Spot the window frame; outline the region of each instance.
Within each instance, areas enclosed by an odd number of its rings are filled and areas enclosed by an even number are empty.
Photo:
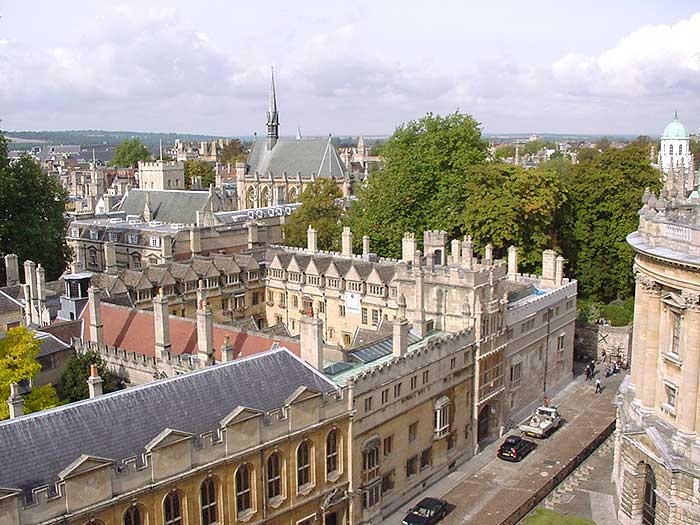
[[[163,521],[164,525],[179,525],[183,523],[182,514],[182,504],[180,494],[176,491],[172,491],[167,494],[163,500]]]
[[[237,468],[234,478],[234,485],[235,503],[237,515],[253,512],[253,503],[252,484],[251,480],[252,474],[252,469],[247,463],[243,463]],[[247,507],[243,506],[247,503]]]
[[[200,486],[200,501],[201,523],[203,525],[216,525],[220,522],[217,518],[218,514],[217,484],[213,477],[208,477],[203,480]]]

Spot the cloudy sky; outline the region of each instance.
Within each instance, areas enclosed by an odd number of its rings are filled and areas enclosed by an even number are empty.
[[[472,114],[488,132],[639,133],[658,134],[675,110],[690,130],[700,129],[700,1],[649,1],[643,0],[494,2],[435,0],[431,2],[359,0],[333,1],[140,1],[129,2],[0,0],[0,125],[5,130],[84,129],[195,132],[243,136],[263,130],[271,65],[275,67],[282,134],[294,134],[299,123],[305,134],[390,134],[396,125],[431,112],[444,113],[458,110]]]

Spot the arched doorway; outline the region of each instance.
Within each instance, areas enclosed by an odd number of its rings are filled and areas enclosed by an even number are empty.
[[[496,407],[492,404],[486,404],[479,412],[478,418],[477,439],[479,443],[489,438],[491,431],[495,426]]]
[[[649,465],[645,465],[644,492],[644,496],[642,512],[642,525],[655,525],[655,518],[656,496],[655,491],[656,485],[655,480],[655,476],[652,469]]]

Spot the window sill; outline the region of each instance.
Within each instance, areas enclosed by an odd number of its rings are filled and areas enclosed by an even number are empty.
[[[306,484],[299,487],[297,493],[300,495],[305,496],[309,494],[315,486],[311,483]]]
[[[671,353],[666,352],[662,352],[662,356],[665,361],[667,361],[680,368],[682,367],[682,360],[681,360],[679,355]]]
[[[246,522],[250,520],[255,514],[256,513],[254,509],[248,509],[248,510],[241,512],[238,513],[237,517],[238,521]]]
[[[661,411],[665,413],[674,418],[676,417],[676,408],[667,403],[661,403],[660,406]]]
[[[448,436],[450,434],[450,430],[448,426],[444,428],[439,430],[435,430],[434,433],[433,440],[436,441]]]
[[[269,500],[268,501],[269,505],[274,508],[278,508],[285,500],[286,498],[283,496],[276,496]]]
[[[333,482],[337,481],[340,477],[342,473],[338,470],[337,470],[327,474],[327,478],[326,476],[327,481]]]

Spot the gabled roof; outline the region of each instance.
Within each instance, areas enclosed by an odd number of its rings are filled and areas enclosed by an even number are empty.
[[[0,314],[2,314],[20,310],[23,310],[23,304],[19,300],[14,297],[11,291],[0,290]]]
[[[175,279],[172,275],[167,268],[156,266],[150,265],[143,270],[149,281],[156,286],[162,287],[167,285],[171,285],[176,283]]]
[[[147,445],[166,438],[164,429],[173,429],[181,435],[197,435],[219,428],[221,422],[238,407],[247,407],[259,411],[269,411],[281,407],[300,387],[319,392],[336,391],[331,381],[285,349],[277,349],[266,353],[108,394],[21,417],[0,422],[0,486],[28,491],[32,488],[54,482],[60,474],[67,475],[88,462],[96,466],[111,461],[119,462],[142,453]]]
[[[101,302],[101,309],[104,343],[110,346],[121,348],[129,352],[134,352],[150,356],[155,356],[155,338],[153,312]],[[221,360],[220,350],[226,336],[228,336],[237,356],[249,356],[271,349],[275,343],[288,348],[296,354],[300,352],[298,341],[239,330],[225,325],[215,324],[213,336],[214,354],[217,361]],[[176,355],[185,354],[197,354],[197,335],[196,320],[182,317],[169,316],[169,326],[171,345],[171,353]],[[79,318],[84,319],[82,338],[89,339],[90,312],[86,307]]]
[[[210,195],[209,191],[167,190],[155,190],[131,189],[124,197],[118,209],[130,215],[142,216],[146,200],[146,194],[148,194],[151,212],[151,220],[156,220],[166,223],[196,224],[196,212],[209,210]]]
[[[190,264],[184,263],[172,263],[170,266],[170,271],[175,278],[179,281],[195,281],[199,279],[198,274],[191,268]]]
[[[313,175],[320,177],[344,178],[345,174],[345,166],[336,149],[329,140],[321,139],[308,139],[298,140],[280,139],[270,151],[266,150],[267,144],[265,140],[255,141],[247,160],[250,175],[256,173],[263,175],[280,175],[285,171],[289,177],[296,176],[298,172],[304,177],[309,178]]]

